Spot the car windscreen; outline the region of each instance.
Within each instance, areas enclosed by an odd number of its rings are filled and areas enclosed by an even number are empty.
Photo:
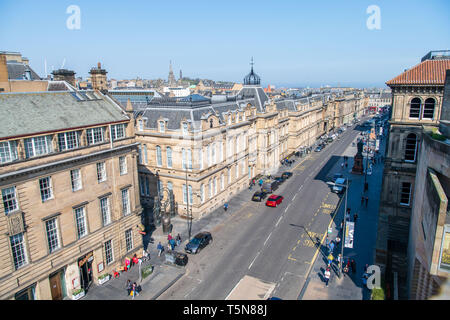
[[[191,244],[192,244],[196,245],[200,243],[201,239],[199,238],[194,238],[191,240]]]

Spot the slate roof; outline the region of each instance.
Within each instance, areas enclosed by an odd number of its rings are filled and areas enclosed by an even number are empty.
[[[254,99],[250,99],[238,100],[231,98],[224,102],[216,103],[212,103],[210,99],[196,95],[192,95],[196,97],[191,101],[187,98],[166,98],[160,99],[154,98],[148,105],[147,103],[131,102],[136,115],[142,112],[142,116],[147,119],[147,128],[157,128],[157,120],[163,118],[167,120],[167,130],[179,130],[181,121],[185,119],[192,124],[194,130],[200,129],[201,120],[206,118],[212,114],[216,115],[219,119],[219,123],[225,123],[225,119],[224,115],[228,112],[234,112],[249,103],[254,105]]]
[[[426,60],[415,66],[407,70],[396,77],[386,82],[387,85],[444,85],[446,69],[450,69],[450,59],[443,59],[441,60]]]
[[[82,91],[70,92],[66,91],[64,92],[49,92],[31,93],[9,94],[11,93],[0,94],[0,138],[40,133],[101,124],[121,121],[129,119],[119,105],[114,103],[101,94],[90,91]]]
[[[258,112],[265,112],[265,104],[269,99],[263,89],[259,86],[254,86],[246,85],[241,88],[242,89],[238,92],[237,97],[246,99],[250,98],[254,98],[255,100],[255,105],[257,108]]]
[[[28,69],[31,71],[31,80],[41,80],[41,79],[37,73],[27,65],[23,64],[23,63],[11,61],[7,61],[8,77],[11,80],[23,80],[25,71]]]

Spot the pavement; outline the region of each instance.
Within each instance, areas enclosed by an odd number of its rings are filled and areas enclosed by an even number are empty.
[[[355,249],[346,249],[343,256],[355,259],[359,270],[356,274],[339,279],[333,272],[327,289],[322,279],[325,264],[322,252],[315,260],[298,299],[328,300],[333,299],[360,300],[369,298],[370,294],[362,289],[361,279],[363,267],[366,263],[370,265],[373,261],[373,251],[375,247],[379,194],[381,190],[381,184],[383,165],[378,163],[374,168],[372,176],[368,176],[369,188],[368,194],[369,200],[369,208],[361,207],[361,197],[364,181],[364,176],[356,175],[346,172],[345,174],[351,181],[350,191],[348,197],[348,205],[352,210],[352,216],[356,209],[359,217],[355,232]],[[162,227],[158,227],[152,233],[148,233],[144,238],[144,246],[150,254],[150,261],[143,263],[142,268],[150,264],[154,266],[152,274],[139,282],[139,266],[135,266],[125,273],[121,273],[120,278],[110,280],[102,285],[92,285],[82,300],[131,300],[126,291],[126,283],[128,279],[141,285],[143,291],[134,299],[139,300],[154,300],[161,296],[181,278],[189,273],[189,262],[185,268],[166,263],[164,253],[159,257],[156,247],[159,241],[162,245],[167,245],[167,235],[162,232]],[[200,219],[192,221],[191,237],[201,231],[209,231],[213,233],[247,205],[252,194],[260,188],[254,186],[252,189],[246,188],[242,189],[228,201],[229,207],[226,213],[221,206]],[[183,241],[175,250],[182,252],[185,245],[188,241],[188,225],[186,220],[179,217],[171,218],[173,236],[180,234]],[[293,157],[296,161],[292,166],[280,166],[278,172],[291,171],[301,163],[308,160],[315,153],[310,153],[303,157]],[[338,231],[336,227],[343,219],[344,206],[341,205],[333,221],[333,232],[330,239],[334,239],[337,235]],[[353,157],[356,153],[356,147],[350,145],[343,154],[349,156],[349,165],[347,170],[351,170],[353,163]],[[334,172],[340,172],[340,162],[336,162]],[[381,154],[384,154],[384,142],[383,140]]]
[[[351,221],[354,221],[353,215],[356,211],[358,216],[355,226],[354,241],[353,248],[344,248],[344,263],[349,259],[355,259],[357,272],[339,277],[337,264],[333,262],[331,275],[328,286],[326,287],[323,276],[326,268],[328,251],[324,242],[321,247],[302,291],[298,299],[303,300],[369,300],[371,293],[362,283],[362,276],[364,272],[364,266],[373,264],[376,241],[378,214],[384,163],[378,163],[374,165],[372,175],[367,175],[367,181],[369,185],[368,191],[364,193],[364,175],[352,174],[353,158],[357,151],[356,146],[350,145],[341,156],[348,156],[348,168],[341,169],[340,165],[341,161],[336,164],[333,173],[341,172],[351,181],[348,194],[347,205],[351,210]],[[342,239],[342,235],[339,229],[340,223],[344,219],[345,203],[344,198],[332,223],[332,232],[329,237],[330,242],[338,236]],[[384,155],[386,138],[384,137],[380,145],[380,150],[379,154]],[[361,205],[361,198],[363,194],[369,198],[368,206]],[[333,256],[337,257],[341,251],[341,244],[333,250]]]
[[[130,300],[133,298],[127,295],[126,284],[128,279],[141,285],[142,291],[134,300],[155,300],[160,296],[178,280],[186,274],[189,267],[189,261],[186,267],[181,267],[165,262],[165,253],[159,256],[156,247],[160,241],[167,251],[167,235],[163,233],[161,225],[152,232],[144,236],[144,246],[150,254],[150,260],[142,264],[142,268],[150,264],[154,266],[152,274],[140,282],[139,279],[139,266],[135,265],[126,272],[122,272],[119,278],[113,278],[101,285],[92,284],[85,295],[81,300]],[[213,232],[219,226],[231,218],[235,213],[239,212],[244,205],[249,203],[251,197],[260,187],[256,186],[251,189],[247,187],[241,190],[228,201],[229,206],[227,212],[220,206],[207,215],[197,220],[193,221],[191,229],[191,237],[195,236],[199,231],[209,231]],[[173,238],[179,233],[183,242],[174,249],[180,252],[184,252],[183,248],[189,240],[188,225],[185,219],[178,217],[172,217],[171,220]],[[290,171],[300,163],[308,159],[311,153],[301,157],[292,157],[296,161],[290,166],[282,165],[274,176],[285,171]]]

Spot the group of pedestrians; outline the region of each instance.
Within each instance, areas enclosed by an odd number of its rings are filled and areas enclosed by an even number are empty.
[[[141,286],[134,282],[133,283],[128,279],[126,284],[127,296],[132,296],[132,299],[139,295],[142,290]]]
[[[176,238],[173,238],[171,234],[172,233],[169,233],[167,239],[168,240],[167,247],[168,251],[172,251],[176,248],[175,247],[180,245],[182,240],[180,234],[178,233]],[[158,256],[162,256],[161,255],[164,251],[164,246],[163,246],[160,241],[157,246],[158,254]]]

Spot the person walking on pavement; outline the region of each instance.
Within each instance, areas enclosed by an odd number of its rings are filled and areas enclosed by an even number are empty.
[[[356,272],[356,263],[354,259],[352,259],[351,262],[352,273],[355,274]]]
[[[366,195],[365,200],[365,206],[367,209],[368,205],[368,201],[369,199]]]
[[[337,236],[335,240],[336,246],[338,246],[341,240],[338,236]]]
[[[330,245],[329,246],[329,250],[330,254],[332,254],[334,249],[335,244],[334,241],[331,241]]]
[[[333,262],[334,258],[332,254],[330,253],[327,258],[328,262],[328,267],[330,267],[332,262]]]
[[[355,212],[354,216],[353,214],[354,222],[356,224],[358,216],[356,212]]]
[[[226,203],[228,202],[224,203],[224,211],[226,212],[228,208],[228,203]]]
[[[164,248],[161,243],[160,241],[157,246],[158,254],[158,256],[161,256],[161,254],[164,250]]]
[[[361,196],[361,206],[365,205],[364,204],[365,198],[364,196]]]
[[[329,268],[327,268],[324,273],[324,277],[326,285],[326,287],[328,287],[328,283],[331,275],[331,273]]]
[[[172,237],[171,233],[169,233],[167,239],[169,243],[170,241],[171,239],[172,241]]]
[[[178,247],[181,243],[181,237],[179,233],[178,232],[176,240],[177,244]]]
[[[128,279],[126,284],[127,296],[129,296],[132,289],[132,284],[130,280]]]

